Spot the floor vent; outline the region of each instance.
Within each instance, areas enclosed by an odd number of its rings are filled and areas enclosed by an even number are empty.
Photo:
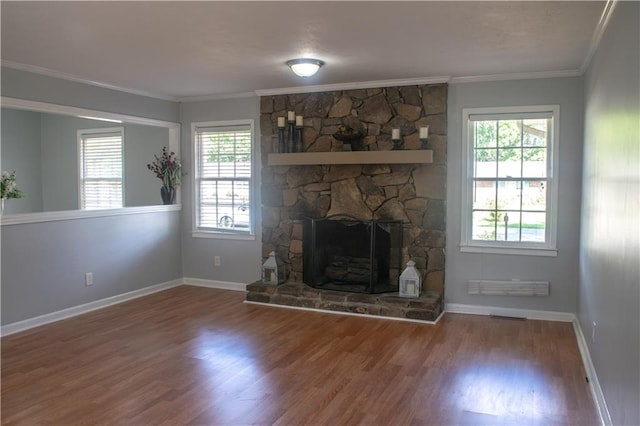
[[[468,283],[468,293],[476,295],[497,295],[520,296],[549,296],[549,281],[534,281],[512,280],[508,281],[490,280],[470,280]]]

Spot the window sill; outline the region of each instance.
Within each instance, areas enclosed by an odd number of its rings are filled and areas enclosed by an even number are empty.
[[[502,247],[490,246],[468,245],[460,244],[460,252],[489,254],[510,255],[538,256],[549,257],[557,257],[558,249],[544,248],[520,247]]]
[[[252,241],[256,240],[255,234],[237,234],[231,233],[213,232],[197,230],[192,232],[192,237],[195,238],[223,239],[231,240]]]
[[[115,209],[77,210],[30,213],[10,215],[0,217],[0,225],[5,226],[33,223],[50,222],[68,220],[96,218],[160,212],[171,211],[179,211],[183,208],[181,204],[176,204],[172,205],[158,205],[152,206],[130,207]]]

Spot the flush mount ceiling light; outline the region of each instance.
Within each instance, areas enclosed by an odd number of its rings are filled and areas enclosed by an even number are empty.
[[[324,65],[323,61],[315,59],[300,58],[290,60],[286,63],[292,70],[295,74],[303,78],[310,77],[316,74],[320,67]]]

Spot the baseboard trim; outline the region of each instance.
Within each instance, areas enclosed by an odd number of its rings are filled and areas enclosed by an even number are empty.
[[[246,291],[247,284],[234,282],[230,282],[214,280],[210,280],[195,278],[183,278],[182,282],[187,285],[219,289],[227,290],[240,291]]]
[[[447,303],[445,306],[445,312],[450,313],[455,313],[481,315],[495,315],[511,317],[519,317],[534,320],[542,320],[566,322],[573,322],[575,319],[575,315],[571,313],[549,311],[531,310],[511,308],[506,308],[490,306]]]
[[[578,345],[587,377],[589,381],[589,385],[602,426],[611,426],[613,423],[601,388],[597,376],[595,368],[592,362],[586,340],[581,328],[579,321],[575,318],[573,325]]]
[[[21,321],[5,325],[0,328],[0,335],[4,337],[16,333],[47,324],[79,315],[137,298],[182,285],[184,279],[176,279],[118,295],[113,296],[47,314]]]
[[[305,311],[310,311],[320,313],[343,315],[349,316],[369,318],[388,320],[400,321],[416,323],[433,325],[437,324],[444,314],[442,311],[435,321],[419,320],[403,318],[391,317],[366,314],[361,314],[349,312],[335,311],[312,308],[301,307],[258,302],[245,300],[243,303],[277,308],[281,308]]]

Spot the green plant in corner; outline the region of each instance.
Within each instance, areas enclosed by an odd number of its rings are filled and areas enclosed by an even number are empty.
[[[6,171],[2,172],[0,180],[0,199],[16,199],[23,198],[23,192],[17,188],[16,179],[16,174],[15,170],[10,173]]]
[[[174,189],[180,186],[181,182],[181,170],[182,166],[179,160],[175,157],[175,153],[168,151],[167,147],[163,147],[161,156],[154,155],[155,159],[152,163],[147,164],[147,168],[156,174],[156,175],[162,182],[162,186],[168,190]]]

